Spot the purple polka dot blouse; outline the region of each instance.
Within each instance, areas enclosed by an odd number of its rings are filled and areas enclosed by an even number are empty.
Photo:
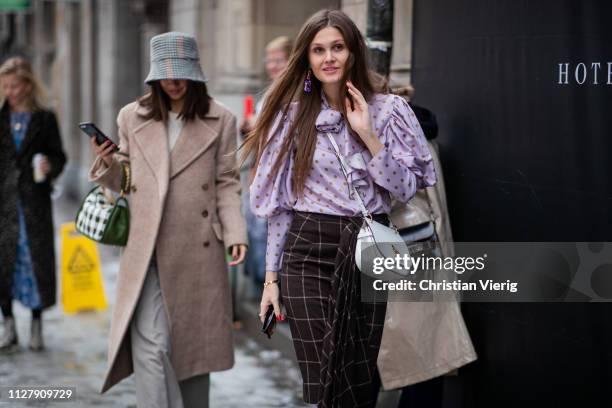
[[[293,217],[293,210],[336,215],[351,216],[360,215],[359,204],[349,196],[348,181],[355,186],[371,214],[389,213],[392,198],[406,203],[418,189],[434,185],[436,180],[432,158],[421,128],[412,110],[404,99],[395,95],[376,94],[369,104],[372,127],[385,147],[373,157],[367,148],[350,134],[341,113],[331,108],[323,96],[322,109],[316,120],[318,135],[312,166],[301,197],[297,197],[291,186],[291,173],[293,166],[293,155],[289,156],[277,174],[272,174],[272,168],[296,112],[296,103],[292,104],[286,116],[278,115],[270,133],[271,141],[265,148],[250,189],[250,202],[253,213],[268,220],[268,231],[266,261],[266,271],[279,271],[285,239]],[[349,166],[349,180],[345,178],[331,144],[325,133],[330,133],[337,143]]]

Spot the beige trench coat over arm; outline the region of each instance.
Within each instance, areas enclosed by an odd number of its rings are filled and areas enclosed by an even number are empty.
[[[170,327],[171,361],[179,381],[197,375],[231,368],[234,362],[231,320],[231,299],[225,255],[229,246],[247,243],[245,222],[241,213],[240,183],[236,169],[236,118],[226,109],[212,100],[209,112],[204,119],[196,119],[185,123],[174,149],[169,153],[165,123],[142,118],[146,111],[135,102],[124,107],[118,115],[120,151],[108,168],[98,157],[90,170],[90,179],[115,191],[119,190],[121,179],[121,160],[128,160],[131,169],[130,208],[130,233],[127,245],[122,252],[112,319],[108,355],[109,367],[102,389],[102,393],[133,372],[129,333],[129,325],[138,300],[151,257],[155,250],[161,287]]]
[[[402,387],[431,379],[450,372],[477,359],[476,353],[457,302],[445,301],[419,302],[393,301],[390,294],[379,355],[377,362],[384,390],[388,390]],[[443,175],[436,146],[430,142],[429,147],[431,151],[438,180],[435,186],[419,191],[407,206],[399,203],[393,207],[390,216],[394,224],[400,229],[431,220],[429,215],[432,211],[443,256],[454,256],[453,241],[447,209]]]

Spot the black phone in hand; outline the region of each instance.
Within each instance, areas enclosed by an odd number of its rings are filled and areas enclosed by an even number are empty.
[[[274,312],[274,309],[272,305],[269,305],[264,318],[264,322],[261,331],[269,337],[267,338],[271,338],[272,333],[273,334],[276,322],[276,316]]]
[[[116,152],[119,150],[118,146],[108,137],[94,124],[91,122],[83,122],[78,125],[81,130],[90,137],[94,137],[97,145],[101,145],[108,141],[110,142],[113,147],[113,151]]]

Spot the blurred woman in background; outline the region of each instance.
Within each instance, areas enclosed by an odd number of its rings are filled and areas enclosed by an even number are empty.
[[[0,304],[4,321],[4,332],[0,344],[0,351],[5,352],[14,350],[19,345],[12,305],[12,299],[17,300],[32,311],[31,333],[29,345],[30,350],[39,351],[44,348],[42,329],[42,310],[56,304],[56,280],[53,225],[51,200],[52,182],[62,173],[66,160],[55,114],[45,108],[42,101],[43,93],[40,82],[34,74],[28,61],[21,57],[12,57],[5,61],[0,68],[0,84],[3,100],[0,117],[0,231]]]

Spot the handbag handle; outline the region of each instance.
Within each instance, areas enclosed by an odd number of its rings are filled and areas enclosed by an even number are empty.
[[[131,178],[130,169],[129,165],[124,162],[121,162],[122,174],[122,181],[120,191],[120,197],[124,199],[125,195],[129,192],[131,182]]]

